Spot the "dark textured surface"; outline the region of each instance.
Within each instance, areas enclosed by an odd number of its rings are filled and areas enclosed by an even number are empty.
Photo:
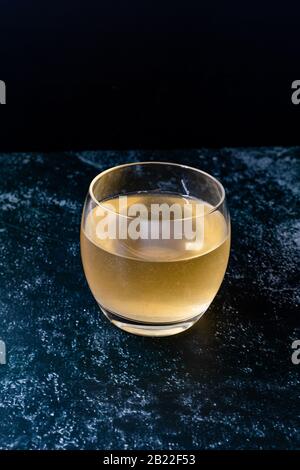
[[[8,364],[0,366],[0,449],[87,449],[91,448],[112,449],[142,448],[157,449],[299,448],[299,377],[300,367],[291,363],[291,341],[300,339],[298,306],[297,275],[299,263],[300,223],[296,205],[299,200],[299,149],[265,148],[267,149],[172,152],[89,152],[77,154],[0,155],[0,338],[7,342]],[[194,328],[179,336],[159,339],[136,337],[119,331],[100,314],[87,285],[82,271],[79,250],[79,226],[82,206],[89,182],[100,170],[118,163],[148,159],[176,161],[194,165],[219,177],[227,190],[232,219],[233,237],[230,265],[222,287],[207,313]]]

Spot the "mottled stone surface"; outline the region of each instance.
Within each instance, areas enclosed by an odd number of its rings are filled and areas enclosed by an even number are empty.
[[[292,340],[300,339],[297,280],[300,241],[299,196],[300,149],[266,148],[213,151],[205,150],[169,152],[133,151],[123,152],[107,151],[60,154],[0,154],[0,338],[6,342],[8,364],[0,366],[0,449],[187,449],[300,448],[299,413],[300,366],[291,364]],[[227,190],[232,219],[233,237],[230,265],[222,287],[207,313],[194,328],[176,337],[153,339],[132,336],[116,329],[101,314],[88,288],[82,271],[79,250],[79,226],[82,206],[89,182],[100,170],[119,163],[151,159],[184,162],[208,171],[220,178]]]

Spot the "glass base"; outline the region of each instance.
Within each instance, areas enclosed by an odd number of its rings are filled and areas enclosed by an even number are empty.
[[[119,328],[129,333],[141,336],[161,337],[174,335],[185,331],[193,326],[205,312],[203,312],[196,316],[190,319],[181,322],[171,323],[143,323],[136,320],[130,320],[120,316],[110,311],[98,304],[101,310],[110,321],[112,323]]]

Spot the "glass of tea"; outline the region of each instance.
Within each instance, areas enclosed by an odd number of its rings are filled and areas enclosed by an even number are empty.
[[[90,185],[84,206],[81,227],[81,253],[84,270],[90,289],[101,310],[112,323],[127,332],[147,336],[167,336],[182,332],[194,325],[205,312],[213,300],[222,282],[228,262],[230,247],[230,220],[225,198],[225,191],[220,182],[212,176],[198,169],[174,163],[150,162],[124,164],[104,171],[94,178]]]

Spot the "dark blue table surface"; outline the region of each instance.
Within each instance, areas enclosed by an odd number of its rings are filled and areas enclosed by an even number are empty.
[[[261,149],[240,149],[172,151],[108,151],[55,154],[0,154],[0,337],[7,345],[7,365],[0,365],[0,449],[168,449],[299,448],[299,378],[300,366],[292,365],[292,341],[300,338],[298,281],[300,230],[299,209],[299,148],[265,148]],[[79,228],[82,206],[90,180],[101,170],[119,163],[151,159],[183,162],[210,172],[221,180],[226,188],[231,215],[233,236],[230,263],[223,285],[209,310],[194,328],[179,336],[159,339],[136,337],[120,331],[109,323],[100,312],[87,286],[81,265],[79,246]]]

